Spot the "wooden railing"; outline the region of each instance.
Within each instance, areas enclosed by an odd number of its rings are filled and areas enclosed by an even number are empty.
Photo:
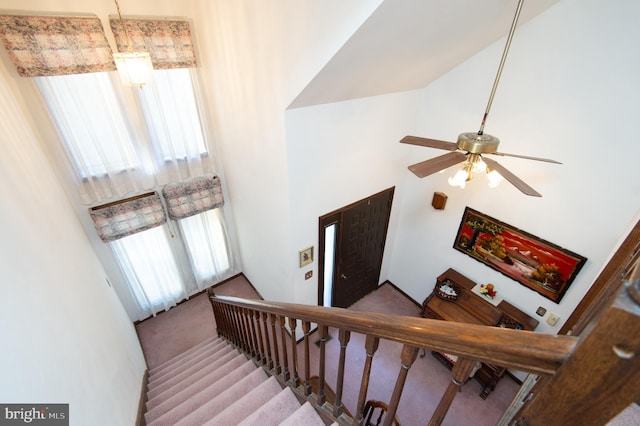
[[[429,422],[434,425],[441,424],[460,386],[469,375],[476,362],[481,361],[543,376],[553,376],[574,349],[577,339],[571,336],[551,335],[526,331],[367,312],[284,303],[279,303],[218,296],[209,292],[219,335],[250,356],[269,373],[288,386],[301,398],[310,401],[327,421],[335,421],[342,425],[362,425],[373,359],[381,338],[403,344],[399,362],[399,372],[385,418],[385,425],[390,425],[396,413],[406,378],[420,348],[458,355],[459,359],[452,370],[452,378]],[[343,403],[346,352],[352,332],[366,335],[365,344],[366,356],[363,367],[355,419],[346,414]],[[328,401],[326,395],[326,344],[329,326],[338,330],[340,347],[334,401]],[[311,392],[310,337],[312,324],[316,325],[319,339],[318,380],[317,392]],[[298,335],[301,335],[302,359],[298,359]]]

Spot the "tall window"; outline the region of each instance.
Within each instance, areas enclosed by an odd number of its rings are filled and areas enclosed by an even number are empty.
[[[110,174],[138,169],[142,163],[134,149],[139,139],[132,131],[128,124],[107,72],[93,73],[40,77],[36,77],[35,80],[56,125],[78,175],[83,179],[105,177]]]
[[[193,80],[193,69],[197,66],[189,21],[181,18],[109,20],[119,51],[125,51],[130,40],[135,51],[150,51],[156,82],[141,89],[126,89],[118,84],[109,44],[98,16],[50,16],[0,15],[0,36],[19,74],[24,77],[34,78],[60,136],[59,159],[66,164],[82,203],[103,208],[109,214],[100,218],[103,224],[117,218],[112,231],[128,220],[117,209],[132,200],[122,198],[167,186],[215,175],[216,169],[210,150]],[[225,277],[234,269],[227,239],[221,200],[201,211],[192,212],[167,224],[157,192],[154,198],[151,223],[123,235],[107,236],[98,231],[104,241],[109,243],[136,300],[142,317],[168,307],[202,287]],[[144,204],[149,198],[146,194],[133,198],[133,204]],[[133,205],[129,211],[143,218],[146,212]],[[219,179],[213,186],[216,190],[215,199],[221,193]]]
[[[181,232],[184,237],[190,260],[197,282],[203,287],[216,281],[230,269],[230,260],[226,234],[221,217],[220,209],[215,209],[182,219],[178,221]]]
[[[138,91],[146,123],[153,143],[157,150],[157,155],[161,161],[171,161],[175,159],[185,159],[202,156],[208,154],[204,138],[189,68],[178,68],[167,70],[154,70],[155,84]]]
[[[110,243],[119,264],[129,283],[130,288],[139,306],[150,313],[168,309],[175,304],[175,300],[181,300],[188,295],[183,283],[179,267],[171,250],[167,233],[166,225],[164,225],[125,237]]]

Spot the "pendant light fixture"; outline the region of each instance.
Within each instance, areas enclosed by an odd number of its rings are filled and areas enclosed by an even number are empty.
[[[133,86],[142,88],[144,85],[153,81],[153,68],[149,52],[134,52],[132,48],[128,33],[124,22],[122,18],[118,0],[114,0],[117,10],[119,20],[126,38],[127,48],[127,52],[121,52],[113,53],[114,60],[123,85],[128,86]]]

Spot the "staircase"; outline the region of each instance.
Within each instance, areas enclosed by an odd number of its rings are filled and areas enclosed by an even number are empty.
[[[282,388],[278,381],[221,338],[215,337],[205,341],[156,367],[149,371],[148,390],[144,419],[147,426],[172,425],[214,425],[218,426],[231,425],[286,425],[325,426],[324,422],[308,402],[302,405],[289,387]]]

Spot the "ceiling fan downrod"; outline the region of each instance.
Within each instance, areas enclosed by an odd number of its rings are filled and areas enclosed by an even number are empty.
[[[511,27],[507,39],[500,63],[498,69],[493,85],[485,112],[483,116],[480,128],[477,135],[483,135],[485,125],[493,100],[501,75],[508,53],[510,46],[516,27],[524,0],[519,0]]]

